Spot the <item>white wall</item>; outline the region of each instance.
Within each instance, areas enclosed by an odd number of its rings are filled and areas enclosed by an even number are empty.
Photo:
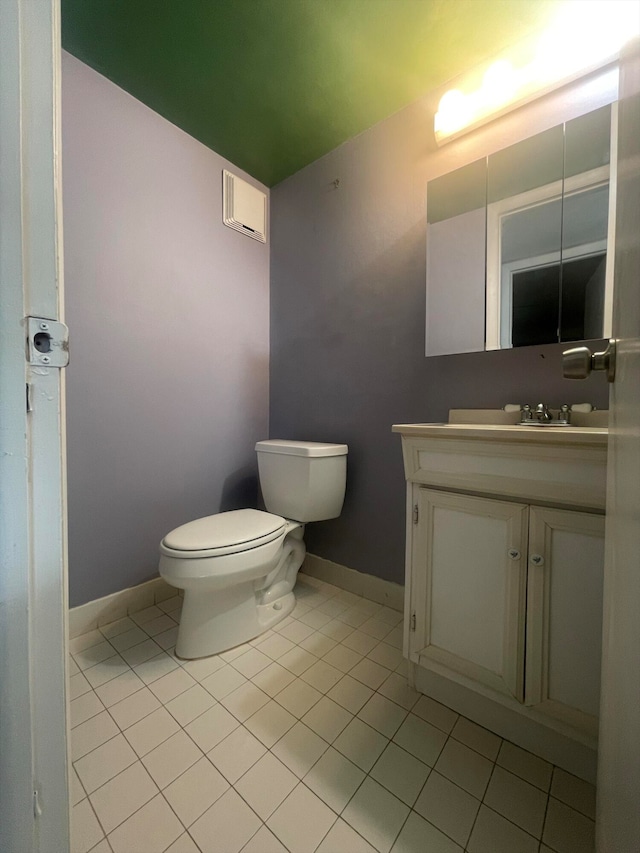
[[[268,436],[269,287],[269,247],[223,226],[221,218],[221,170],[227,167],[268,193],[267,189],[67,53],[63,58],[63,152],[65,283],[68,321],[71,331],[71,361],[67,370],[70,575],[71,606],[147,580],[157,572],[157,546],[162,536],[177,525],[197,517],[256,501],[254,441]]]

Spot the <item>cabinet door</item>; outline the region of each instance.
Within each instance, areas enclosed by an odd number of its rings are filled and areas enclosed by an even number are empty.
[[[523,701],[524,626],[526,583],[527,506],[515,503],[460,495],[419,488],[417,496],[419,519],[414,531],[412,555],[412,610],[416,613],[415,634],[410,637],[411,658],[415,661],[437,670],[443,667]]]
[[[527,617],[526,703],[591,735],[596,735],[599,708],[602,623],[602,596],[604,565],[604,516],[594,514],[532,507],[530,513],[530,530]]]

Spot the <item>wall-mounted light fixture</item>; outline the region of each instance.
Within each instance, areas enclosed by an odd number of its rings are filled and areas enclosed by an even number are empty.
[[[563,5],[549,27],[537,37],[521,43],[505,53],[485,69],[476,70],[461,78],[458,84],[442,96],[434,121],[435,138],[438,144],[448,141],[509,111],[616,60],[622,45],[640,33],[640,0],[572,0]]]

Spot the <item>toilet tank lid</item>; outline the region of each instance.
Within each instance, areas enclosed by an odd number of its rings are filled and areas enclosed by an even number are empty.
[[[255,446],[256,452],[262,452],[309,457],[321,457],[346,455],[349,447],[345,444],[339,444],[288,440],[274,439],[268,440],[258,441]]]

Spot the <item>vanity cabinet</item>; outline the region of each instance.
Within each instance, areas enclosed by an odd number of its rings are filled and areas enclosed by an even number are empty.
[[[438,675],[424,691],[454,708],[460,692],[438,692],[445,680],[501,705],[500,722],[505,708],[517,715],[518,723],[506,723],[502,735],[518,742],[517,724],[534,723],[531,737],[520,742],[526,749],[539,742],[540,725],[594,748],[596,744],[600,683],[607,429],[601,428],[544,429],[535,427],[442,424],[396,426],[394,430],[402,433],[407,491],[407,538],[405,655],[413,663],[417,686],[421,690],[421,674]],[[473,701],[466,700],[455,709],[473,718]],[[477,721],[499,731],[484,703],[485,713]]]

